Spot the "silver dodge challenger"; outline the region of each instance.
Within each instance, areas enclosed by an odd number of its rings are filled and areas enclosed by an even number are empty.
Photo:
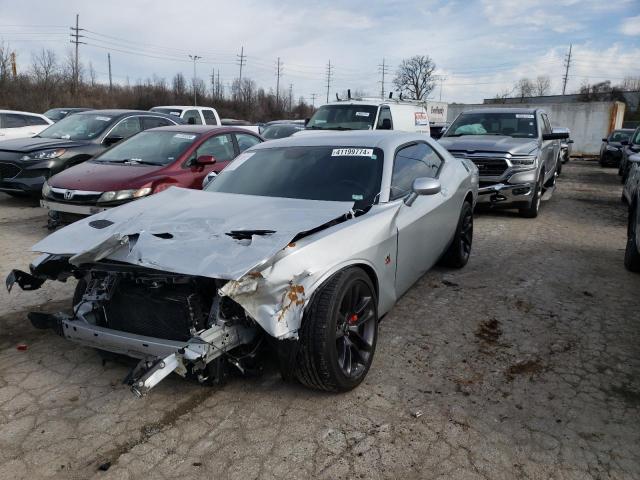
[[[284,378],[296,379],[308,387],[329,391],[345,391],[356,387],[365,377],[372,363],[378,334],[378,322],[411,285],[436,263],[461,269],[470,257],[473,232],[473,209],[477,198],[478,172],[473,162],[452,157],[445,149],[426,135],[393,131],[318,133],[259,144],[241,154],[202,191],[173,187],[152,196],[108,210],[72,224],[48,236],[32,248],[43,254],[30,265],[30,273],[13,269],[6,280],[8,290],[16,283],[24,290],[36,290],[47,280],[78,279],[71,313],[29,313],[30,322],[37,328],[50,328],[71,341],[112,354],[122,354],[139,360],[125,379],[135,393],[142,396],[172,372],[204,382],[220,384],[234,368],[246,374],[260,369],[259,352],[275,350]]]

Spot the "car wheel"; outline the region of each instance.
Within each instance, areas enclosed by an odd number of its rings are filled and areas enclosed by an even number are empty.
[[[453,268],[463,268],[468,262],[471,252],[473,237],[473,214],[472,205],[466,200],[462,207],[457,227],[451,244],[445,253],[440,263],[445,266]]]
[[[625,253],[624,264],[629,271],[636,272],[640,272],[640,246],[637,241],[637,231],[640,218],[638,218],[640,213],[639,209],[640,207],[636,204],[634,207],[629,209],[629,219],[627,233],[627,241]]]
[[[562,159],[562,155],[559,155],[558,158],[556,168],[556,175],[558,176],[561,174],[562,170],[562,166],[563,164]]]
[[[543,190],[544,174],[544,170],[540,175],[536,184],[531,201],[528,207],[519,210],[520,215],[525,218],[536,218],[539,212]]]
[[[353,267],[341,271],[332,276],[315,294],[305,314],[299,334],[299,344],[295,374],[298,380],[307,387],[328,391],[338,392],[351,390],[360,384],[365,377],[372,363],[377,339],[378,328],[377,299],[373,285],[368,275],[361,268]]]

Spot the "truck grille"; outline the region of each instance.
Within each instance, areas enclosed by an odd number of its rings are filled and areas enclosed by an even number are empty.
[[[500,176],[507,170],[508,166],[507,161],[503,159],[493,158],[470,158],[478,168],[479,174],[481,176]]]
[[[0,179],[11,179],[17,176],[21,172],[21,168],[15,165],[7,163],[0,163]]]

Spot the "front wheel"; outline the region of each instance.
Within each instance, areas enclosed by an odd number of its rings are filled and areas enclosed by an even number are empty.
[[[519,212],[522,217],[529,218],[536,218],[538,215],[540,207],[542,194],[544,178],[544,170],[540,175],[540,176],[534,188],[535,188],[531,201],[528,207],[520,209]]]
[[[377,340],[378,326],[377,301],[375,290],[369,277],[360,267],[350,267],[335,274],[316,292],[306,313],[299,334],[299,346],[295,369],[295,374],[298,380],[307,387],[326,391],[341,392],[353,389],[363,381],[372,363]]]
[[[466,200],[463,204],[455,234],[452,242],[448,249],[442,258],[441,263],[442,265],[453,268],[463,268],[467,263],[470,256],[473,238],[473,213],[471,203]]]
[[[626,245],[624,262],[625,266],[629,271],[636,272],[640,272],[640,246],[637,241],[637,234],[638,224],[640,221],[640,207],[636,204],[634,207],[629,209],[629,220],[627,234],[627,243]]]

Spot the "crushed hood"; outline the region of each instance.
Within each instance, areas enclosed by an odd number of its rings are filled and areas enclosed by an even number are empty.
[[[300,233],[314,229],[348,213],[353,207],[352,202],[336,202],[264,197],[201,191],[172,187],[158,194],[102,212],[72,224],[50,235],[32,247],[33,251],[52,254],[71,255],[70,261],[77,264],[94,262],[104,258],[159,270],[221,279],[236,280],[266,262]]]
[[[458,137],[442,137],[437,141],[450,152],[495,152],[517,154],[528,154],[538,146],[538,139],[526,138],[516,138],[508,136],[478,135],[465,135]]]

